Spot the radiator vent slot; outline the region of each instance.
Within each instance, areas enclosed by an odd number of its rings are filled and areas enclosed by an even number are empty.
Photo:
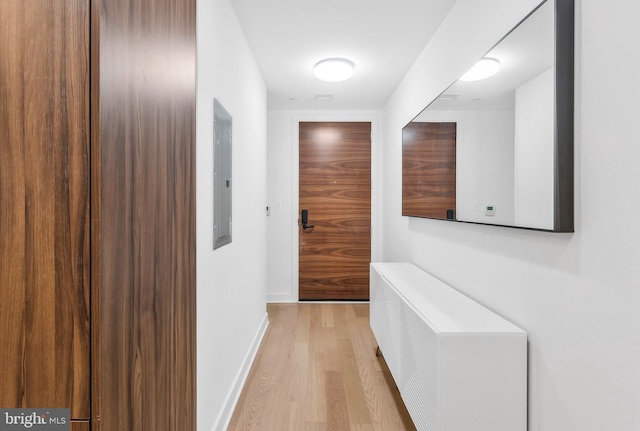
[[[402,348],[402,385],[401,392],[407,408],[418,428],[433,431],[439,430],[438,413],[439,367],[438,361],[439,353],[437,334],[432,327],[419,317],[417,313],[409,307],[405,307],[402,313],[403,327],[401,344]],[[420,428],[417,423],[425,423],[426,428]]]
[[[435,423],[436,418],[433,414],[429,414],[430,411],[434,411],[430,407],[423,394],[420,382],[422,379],[419,377],[416,371],[411,377],[403,393],[403,399],[405,400],[405,404],[418,430],[431,430],[435,431],[439,428]]]

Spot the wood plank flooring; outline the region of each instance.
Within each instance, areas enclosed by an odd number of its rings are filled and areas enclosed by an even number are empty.
[[[382,357],[376,357],[375,351],[377,344],[369,326],[369,303],[302,303],[298,304],[268,304],[270,324],[230,423],[228,431],[402,431],[415,429]]]

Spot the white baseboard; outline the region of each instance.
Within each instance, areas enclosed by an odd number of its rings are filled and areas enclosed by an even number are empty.
[[[267,293],[267,303],[294,303],[298,302],[298,298],[293,295],[290,293]]]
[[[228,427],[235,408],[237,404],[252,365],[254,361],[263,338],[266,332],[269,323],[267,314],[266,312],[253,340],[249,350],[245,356],[240,369],[234,380],[231,390],[225,400],[224,405],[219,414],[211,431],[226,431]]]

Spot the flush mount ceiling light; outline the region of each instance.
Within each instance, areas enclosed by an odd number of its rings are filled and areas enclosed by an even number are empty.
[[[319,62],[314,66],[313,72],[315,77],[323,81],[330,82],[340,82],[349,79],[353,74],[355,65],[351,60],[340,58],[329,58],[331,59],[326,59]]]
[[[329,101],[333,100],[333,95],[331,94],[319,94],[315,95],[315,100],[320,101]]]
[[[444,94],[439,97],[439,100],[444,101],[454,101],[458,99],[458,95],[456,94]]]
[[[485,79],[495,74],[499,71],[500,67],[500,62],[493,58],[488,57],[484,57],[478,61],[475,65],[460,78],[461,81],[475,81]]]

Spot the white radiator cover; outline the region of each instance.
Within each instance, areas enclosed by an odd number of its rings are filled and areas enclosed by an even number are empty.
[[[408,263],[372,263],[370,282],[370,324],[382,352],[418,431],[525,431],[527,427],[527,337],[526,332],[412,264]]]

